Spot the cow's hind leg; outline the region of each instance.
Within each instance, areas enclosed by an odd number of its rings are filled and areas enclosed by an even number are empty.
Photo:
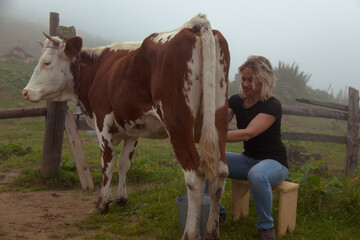
[[[205,179],[204,175],[200,174],[198,170],[200,162],[198,153],[194,142],[194,138],[191,131],[185,131],[193,128],[188,126],[184,126],[183,129],[178,127],[172,128],[169,132],[171,142],[177,159],[180,164],[184,174],[187,190],[188,202],[188,206],[186,223],[184,231],[181,240],[197,240],[201,239],[200,232],[200,219],[201,205],[204,194],[205,183]]]
[[[196,239],[201,239],[200,232],[199,233],[200,225],[200,216],[202,200],[204,195],[204,189],[205,185],[204,176],[198,175],[197,172],[192,170],[188,171],[185,170],[184,173],[186,185],[187,186],[188,206],[186,224],[182,238],[183,240],[187,239],[191,240]]]
[[[223,194],[225,181],[228,174],[228,170],[226,165],[221,161],[219,161],[218,170],[218,175],[209,181],[209,194],[211,203],[210,208],[209,216],[206,228],[204,239],[211,240],[220,239],[219,226],[219,211],[221,199]]]
[[[182,238],[182,240],[196,240],[201,239],[199,228],[200,224],[200,217],[201,205],[204,194],[205,180],[204,175],[201,175],[198,170],[199,166],[199,156],[197,152],[192,133],[192,131],[183,131],[186,129],[193,129],[189,127],[184,127],[184,129],[178,128],[175,128],[170,131],[170,140],[173,146],[174,151],[177,158],[183,170],[187,189],[188,203],[188,207],[186,223]]]
[[[124,205],[127,203],[126,180],[126,175],[130,166],[130,162],[136,147],[138,140],[138,138],[134,138],[130,137],[129,138],[125,138],[122,150],[119,157],[117,164],[117,168],[119,177],[119,182],[118,187],[116,193],[116,199],[115,204],[120,205]]]

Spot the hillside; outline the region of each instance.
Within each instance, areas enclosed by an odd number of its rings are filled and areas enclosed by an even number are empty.
[[[13,18],[6,17],[0,16],[0,57],[2,56],[17,46],[19,46],[27,52],[34,56],[36,58],[40,57],[41,48],[37,40],[44,40],[45,38],[41,32],[48,32],[48,26],[44,25],[40,25]],[[88,47],[92,47],[106,45],[110,43],[110,42],[100,38],[87,33],[82,32],[81,29],[77,29],[77,35],[81,36],[84,42],[84,46]]]

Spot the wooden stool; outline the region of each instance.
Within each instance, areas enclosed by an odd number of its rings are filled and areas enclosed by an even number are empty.
[[[278,228],[277,233],[278,237],[281,237],[285,235],[287,230],[292,233],[295,229],[296,221],[297,203],[297,199],[299,184],[283,181],[282,183],[276,186],[272,187],[272,189],[278,192],[279,198]],[[248,216],[249,210],[249,186],[247,180],[243,180],[231,179],[232,184],[231,207],[231,215],[233,221],[237,221],[241,216],[245,217]]]

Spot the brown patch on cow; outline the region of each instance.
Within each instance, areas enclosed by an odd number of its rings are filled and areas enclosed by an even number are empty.
[[[116,70],[113,66],[119,62],[116,60],[132,52],[128,50],[121,50],[113,51],[109,48],[105,48],[99,56],[96,56],[83,51],[80,55],[81,62],[80,75],[78,73],[78,61],[73,61],[70,67],[72,74],[74,77],[74,93],[77,93],[78,86],[77,76],[79,75],[81,80],[80,89],[80,99],[84,106],[88,115],[92,118],[94,112],[96,113],[97,125],[98,128],[101,132],[103,128],[103,122],[105,115],[112,111],[112,107],[108,98],[109,94],[110,83],[114,76]],[[123,121],[118,121],[121,126],[125,126]],[[121,96],[123,98],[127,95],[122,93]],[[126,81],[126,79],[122,79],[122,81]]]
[[[221,78],[220,83],[220,88],[224,88],[224,84],[226,84],[225,81],[225,79],[223,78]]]
[[[135,151],[136,150],[134,150],[130,152],[129,155],[129,159],[131,160]]]
[[[185,233],[184,240],[189,240],[189,238],[188,233]]]
[[[134,128],[140,130],[141,130],[146,128],[146,124],[135,124]]]
[[[201,36],[201,25],[195,25],[191,28],[191,32],[197,35],[197,36]]]
[[[66,40],[66,43],[64,51],[65,53],[70,59],[76,56],[80,53],[82,46],[82,40],[80,37],[76,36],[72,37],[71,37]]]
[[[136,141],[134,145],[134,150],[129,153],[129,159],[131,160],[135,151],[135,149],[138,143],[138,141]]]
[[[189,184],[187,184],[187,187],[189,191],[194,191],[195,189],[193,185]]]
[[[223,163],[226,163],[225,154],[226,139],[227,133],[227,124],[224,124],[224,122],[228,123],[228,117],[227,113],[228,109],[228,105],[226,103],[224,107],[217,110],[216,113],[216,120],[215,124],[218,131],[219,146],[220,152],[220,158]]]
[[[216,192],[216,194],[215,194],[217,199],[220,199],[222,195],[222,188],[218,188]]]

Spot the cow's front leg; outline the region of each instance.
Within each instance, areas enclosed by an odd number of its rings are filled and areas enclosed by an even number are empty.
[[[203,176],[199,176],[195,171],[191,170],[186,170],[188,171],[184,171],[185,181],[187,186],[188,204],[188,208],[187,215],[186,224],[182,238],[182,240],[194,240],[201,239],[200,233],[199,228],[200,230],[200,216],[202,200],[204,195],[204,190],[205,184]]]
[[[98,137],[101,153],[101,164],[103,176],[102,183],[99,200],[96,206],[98,210],[101,214],[106,214],[108,210],[108,206],[112,200],[111,181],[113,172],[114,164],[114,149],[113,142],[111,134],[104,134],[98,133]],[[103,131],[106,132],[108,131]]]
[[[127,203],[128,197],[127,199],[126,184],[126,175],[130,166],[130,162],[138,142],[138,138],[132,137],[127,137],[129,138],[125,138],[122,150],[118,159],[117,166],[118,173],[119,177],[119,181],[117,190],[116,195],[116,202],[114,202],[118,205],[123,205]]]
[[[204,239],[209,240],[215,240],[220,239],[219,226],[219,212],[220,204],[224,189],[225,181],[228,174],[228,169],[226,164],[219,160],[218,171],[218,175],[209,181],[209,194],[211,203],[210,208],[209,216],[204,237]]]

